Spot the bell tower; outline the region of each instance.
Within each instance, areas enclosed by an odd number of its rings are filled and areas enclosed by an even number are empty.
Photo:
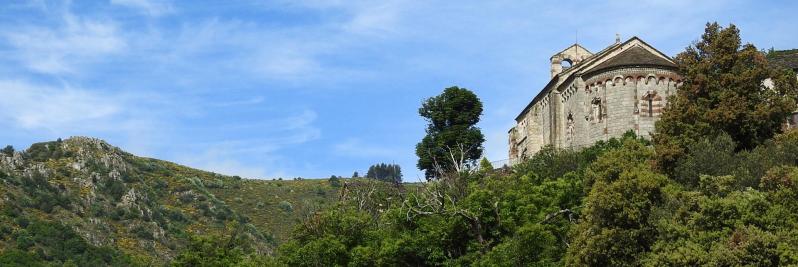
[[[554,55],[550,58],[551,64],[551,78],[558,74],[577,64],[586,58],[592,55],[588,50],[578,44],[574,44]]]

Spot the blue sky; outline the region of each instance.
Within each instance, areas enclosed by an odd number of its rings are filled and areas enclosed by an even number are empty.
[[[441,1],[219,1],[113,0],[109,1],[9,1],[0,6],[0,129],[0,141],[22,149],[35,142],[77,135],[98,137],[135,154],[163,159],[211,171],[254,178],[347,176],[357,169],[362,173],[374,162],[396,162],[404,168],[405,180],[414,181],[424,176],[415,169],[414,145],[422,138],[425,123],[416,113],[421,101],[453,85],[470,88],[483,100],[485,111],[480,126],[486,136],[486,155],[492,161],[507,158],[506,132],[513,124],[513,119],[549,79],[548,57],[573,43],[578,32],[579,43],[595,52],[614,42],[616,32],[624,39],[636,35],[671,56],[699,38],[707,21],[737,24],[745,41],[763,48],[798,49],[798,1],[612,1],[608,3],[589,1]]]

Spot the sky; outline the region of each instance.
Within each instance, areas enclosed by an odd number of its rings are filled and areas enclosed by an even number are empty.
[[[518,114],[549,80],[549,57],[576,42],[595,53],[613,43],[617,32],[625,40],[635,35],[672,57],[699,38],[707,21],[738,25],[744,42],[752,43],[759,48],[798,49],[798,1],[684,1],[676,0],[594,1],[318,1],[314,0],[234,1],[112,0],[108,1],[3,1],[0,13],[0,142],[22,149],[36,142],[76,136],[94,136],[137,155],[162,159],[217,173],[261,179],[307,177],[350,176],[355,170],[363,174],[371,164],[382,162],[401,164],[407,182],[424,178],[416,168],[415,144],[424,136],[425,121],[417,114],[422,101],[453,85],[474,90],[485,106],[480,126],[486,137],[485,154],[490,160],[507,159],[507,132]]]

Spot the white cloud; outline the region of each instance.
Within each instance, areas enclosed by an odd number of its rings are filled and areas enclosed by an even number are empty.
[[[282,157],[279,152],[281,149],[306,143],[320,138],[321,131],[313,125],[317,116],[313,110],[305,110],[295,114],[281,118],[263,122],[241,125],[223,126],[214,128],[223,128],[226,133],[217,141],[199,142],[192,144],[190,148],[180,148],[182,152],[173,157],[176,162],[201,169],[228,175],[238,175],[249,178],[268,178],[285,177],[288,172],[296,172],[296,166],[286,165],[290,161]],[[230,139],[234,132],[250,131],[256,129],[269,129],[262,133],[263,137],[258,138]]]
[[[0,116],[13,123],[15,127],[28,130],[37,130],[44,129],[50,131],[59,131],[71,128],[88,128],[103,127],[95,123],[101,121],[107,121],[119,116],[125,108],[122,103],[111,97],[101,95],[85,90],[68,87],[58,88],[29,83],[24,81],[12,80],[0,80],[0,92],[3,96],[0,100]]]
[[[237,175],[249,178],[265,178],[268,172],[264,166],[255,166],[244,164],[236,159],[238,155],[233,155],[230,150],[237,150],[226,144],[220,144],[215,146],[211,147],[200,153],[189,156],[183,156],[177,159],[178,162],[197,168],[222,174],[229,175]]]
[[[399,2],[393,1],[380,1],[378,2],[368,2],[372,4],[356,6],[353,10],[351,18],[343,24],[343,28],[348,32],[359,34],[363,34],[381,36],[388,36],[397,33],[401,18],[401,13],[404,7]]]
[[[256,105],[261,104],[264,102],[265,98],[261,96],[257,96],[251,98],[234,100],[228,101],[224,101],[216,103],[212,103],[208,105],[218,107],[236,107]]]
[[[76,135],[85,135],[103,138],[136,154],[147,155],[159,146],[164,145],[159,143],[172,129],[169,125],[174,116],[178,116],[180,112],[171,106],[158,103],[160,96],[140,92],[132,93],[107,93],[66,85],[49,85],[21,80],[0,79],[0,117],[0,127],[8,130],[10,135],[25,134],[41,137],[64,137]]]
[[[262,73],[274,78],[283,79],[288,79],[316,72],[321,69],[319,62],[307,51],[299,51],[295,48],[274,48],[276,49],[261,50],[257,58],[254,59],[253,66],[253,70],[257,73]]]
[[[104,56],[122,51],[126,48],[126,40],[121,37],[116,27],[112,22],[86,19],[77,17],[66,11],[62,16],[59,25],[52,27],[31,26],[9,27],[0,32],[0,36],[4,37],[10,46],[14,47],[16,59],[28,68],[34,71],[47,74],[75,73],[78,66],[95,60],[100,60]]]
[[[113,4],[127,7],[137,9],[151,16],[159,16],[167,14],[174,12],[174,8],[170,1],[160,0],[111,0],[111,4]]]

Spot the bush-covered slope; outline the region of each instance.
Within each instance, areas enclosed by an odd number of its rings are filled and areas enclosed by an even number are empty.
[[[208,236],[229,240],[231,244],[257,254],[270,254],[275,244],[274,236],[283,237],[293,225],[310,210],[323,206],[337,192],[325,181],[267,181],[249,180],[206,172],[164,161],[134,156],[97,139],[81,137],[35,144],[26,151],[0,153],[0,265],[15,265],[27,266],[45,262],[57,264],[74,263],[80,266],[158,264],[169,262],[187,246],[193,236]]]
[[[278,243],[286,241],[295,225],[304,220],[314,213],[337,201],[339,187],[331,185],[329,181],[320,179],[283,181],[252,180],[242,179],[243,180],[228,181],[222,186],[211,186],[210,191],[220,199],[224,200],[232,209],[240,214],[244,214],[250,218],[250,222],[258,229],[269,231]]]

